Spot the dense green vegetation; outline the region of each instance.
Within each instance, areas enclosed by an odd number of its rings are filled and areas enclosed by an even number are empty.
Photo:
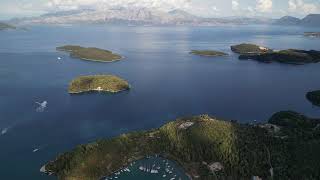
[[[167,158],[177,161],[186,171],[193,178],[198,176],[202,179],[248,179],[254,176],[258,176],[264,179],[320,179],[320,154],[318,153],[320,149],[320,130],[319,121],[312,119],[291,111],[277,113],[270,118],[269,123],[274,124],[259,125],[239,124],[235,122],[225,121],[216,119],[207,115],[183,118],[170,122],[159,128],[148,131],[136,132],[125,134],[115,138],[101,140],[85,145],[80,145],[70,152],[59,155],[54,161],[48,163],[45,167],[46,171],[54,173],[60,180],[95,180],[112,173],[127,165],[131,162],[148,155],[159,154]],[[216,171],[211,170],[209,165],[217,161],[223,165],[223,169]]]
[[[265,53],[272,52],[272,50],[266,47],[260,46],[254,44],[250,44],[244,43],[242,44],[231,46],[231,50],[236,53],[241,54],[261,54]]]
[[[261,62],[268,62],[266,63],[275,62],[291,64],[297,64],[316,63],[320,61],[320,51],[311,50],[309,51],[301,50],[290,49],[286,50],[283,50],[275,52],[260,54],[244,54],[239,56],[239,59],[248,59],[255,60]]]
[[[116,54],[114,54],[110,51],[92,47],[87,48],[79,46],[71,45],[66,45],[68,46],[63,46],[55,48],[58,49],[56,50],[70,52],[71,57],[78,58],[85,60],[95,61],[102,62],[111,62],[120,60],[122,58],[120,55]]]
[[[16,27],[5,23],[1,23],[0,21],[0,32],[2,30],[15,29],[16,29]]]
[[[74,94],[86,92],[95,91],[111,92],[114,93],[122,91],[127,90],[130,88],[128,82],[116,76],[110,75],[95,75],[93,76],[81,76],[75,79],[70,83],[69,88],[69,93]]]
[[[306,98],[315,105],[320,106],[320,90],[316,90],[318,91],[313,91],[309,92],[306,94]]]
[[[275,150],[270,154],[274,155],[275,174],[278,179],[320,179],[320,154],[317,152],[320,152],[320,123],[319,119],[314,119],[310,118],[295,112],[287,111],[285,112],[279,112],[272,116],[269,122],[277,125],[282,127],[282,128],[278,135],[279,141],[276,147],[271,149]],[[277,156],[278,153],[281,152],[281,156]]]
[[[204,56],[212,57],[221,56],[225,56],[229,55],[223,52],[211,50],[192,50],[190,53],[195,55]]]

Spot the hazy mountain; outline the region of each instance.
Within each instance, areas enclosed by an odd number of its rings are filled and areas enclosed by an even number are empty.
[[[279,25],[299,25],[301,22],[302,21],[298,18],[290,16],[285,16],[275,21],[274,24]]]
[[[307,15],[305,18],[301,19],[289,16],[286,16],[281,18],[274,23],[274,24],[279,25],[291,25],[308,26],[320,26],[320,14],[309,14],[311,15]]]
[[[39,17],[19,19],[15,19],[14,22],[20,24],[61,24],[84,23],[101,23],[105,22],[122,23],[120,22],[128,23],[151,24],[181,24],[186,23],[190,24],[198,22],[199,18],[188,13],[180,10],[176,10],[169,12],[164,12],[156,10],[152,10],[145,8],[112,8],[108,9],[90,10],[86,9],[84,10],[70,11],[66,11],[47,14],[43,15]]]
[[[311,14],[302,19],[300,24],[304,26],[320,26],[320,14]]]
[[[127,24],[140,24],[163,25],[190,25],[201,26],[224,25],[228,24],[235,25],[258,24],[266,24],[289,25],[319,25],[320,21],[320,15],[313,14],[308,16],[301,20],[293,17],[287,16],[277,20],[264,17],[237,17],[215,18],[205,18],[193,15],[187,12],[178,9],[167,12],[143,7],[142,8],[136,7],[102,7],[98,9],[87,9],[59,12],[46,14],[38,17],[17,19],[12,20],[11,22],[17,24],[65,24],[88,23],[104,23]]]
[[[79,10],[71,11],[65,11],[47,14],[38,17],[28,18],[14,19],[10,22],[17,24],[61,24],[84,23],[111,23],[134,24],[145,24],[168,25],[210,25],[233,24],[261,24],[270,23],[272,19],[264,18],[244,18],[240,17],[228,18],[205,18],[196,16],[184,11],[178,9],[167,12],[152,9],[144,8],[130,8],[117,7],[113,8],[101,8],[96,10],[88,9]]]

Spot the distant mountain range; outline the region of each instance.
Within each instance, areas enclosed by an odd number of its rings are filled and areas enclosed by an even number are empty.
[[[286,16],[279,19],[274,22],[274,24],[279,25],[288,25],[305,26],[320,26],[320,14],[310,14],[305,17],[306,18],[301,19],[294,17],[290,16]]]
[[[203,26],[226,25],[262,24],[292,25],[305,25],[320,26],[320,15],[313,14],[308,16],[301,20],[293,17],[287,16],[280,19],[273,19],[262,17],[237,17],[215,18],[205,18],[196,16],[184,11],[180,10],[179,9],[167,12],[145,8],[139,8],[135,7],[131,8],[127,8],[117,7],[118,8],[95,9],[86,9],[69,11],[65,11],[47,14],[38,17],[14,19],[10,21],[10,23],[22,25],[29,24],[68,24],[91,23],[112,23],[117,24],[140,25],[186,25]]]

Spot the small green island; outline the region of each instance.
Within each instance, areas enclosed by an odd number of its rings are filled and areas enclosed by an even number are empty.
[[[236,53],[241,54],[261,54],[265,53],[272,52],[272,50],[266,47],[261,46],[253,44],[244,43],[242,44],[231,46],[231,50]]]
[[[71,57],[90,61],[103,62],[113,62],[122,59],[122,56],[121,56],[110,51],[93,47],[87,47],[89,48],[79,46],[71,45],[67,45],[65,46],[58,47],[56,48],[58,51],[62,51],[69,52]]]
[[[39,171],[56,176],[61,180],[95,180],[100,179],[128,166],[130,163],[150,155],[158,155],[175,161],[181,165],[191,179],[250,179],[254,178],[271,179],[319,179],[320,175],[320,123],[319,119],[313,119],[292,111],[283,111],[273,115],[266,124],[241,124],[234,121],[227,121],[215,118],[208,115],[180,118],[174,121],[170,122],[159,128],[146,131],[133,132],[109,139],[103,139],[84,145],[80,145],[71,151],[61,154],[54,160],[43,166]]]
[[[226,56],[229,54],[223,53],[225,52],[210,50],[193,50],[189,53],[192,54],[201,56],[212,57]]]
[[[5,23],[0,22],[0,31],[3,30],[17,29],[16,28],[16,27],[12,25]]]
[[[81,76],[75,79],[71,82],[69,86],[69,90],[68,90],[70,94],[77,94],[96,91],[97,92],[106,92],[115,93],[127,90],[131,89],[130,88],[130,86],[128,82],[124,80],[119,77],[112,75],[93,75],[91,76]]]
[[[306,32],[305,31],[304,36],[309,37],[315,37],[319,38],[320,36],[320,32]]]
[[[320,106],[320,90],[316,90],[318,91],[312,91],[307,93],[306,96],[306,97],[313,105]]]

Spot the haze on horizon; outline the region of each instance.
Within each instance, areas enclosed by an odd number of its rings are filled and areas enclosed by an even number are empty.
[[[298,17],[302,17],[312,13],[320,13],[320,0],[227,0],[223,1],[219,0],[0,0],[0,20],[5,20],[13,18],[36,16],[52,12],[85,9],[97,9],[115,7],[142,7],[164,11],[168,11],[176,9],[180,9],[195,15],[205,17],[219,17],[240,16],[244,16],[248,17],[257,16],[277,18],[288,15]]]

